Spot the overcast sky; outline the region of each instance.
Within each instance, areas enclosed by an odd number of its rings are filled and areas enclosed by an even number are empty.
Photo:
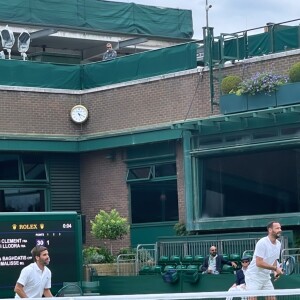
[[[300,0],[208,0],[208,4],[212,5],[212,9],[209,9],[208,16],[209,26],[214,28],[214,35],[217,36],[221,33],[231,33],[263,26],[268,22],[279,23],[300,18]],[[117,2],[135,3],[140,4],[192,10],[193,17],[194,39],[202,39],[202,27],[206,26],[206,13],[205,6],[206,0],[117,0]],[[296,22],[287,25],[300,25],[300,20]]]

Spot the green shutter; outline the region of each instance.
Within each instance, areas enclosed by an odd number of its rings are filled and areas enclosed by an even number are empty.
[[[49,169],[51,189],[50,192],[51,211],[76,211],[79,213],[81,212],[80,189],[80,160],[79,155],[75,154],[69,154],[65,155],[53,155],[49,157]]]

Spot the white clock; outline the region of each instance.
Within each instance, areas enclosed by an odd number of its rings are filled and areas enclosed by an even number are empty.
[[[84,123],[88,118],[88,111],[86,107],[82,105],[75,105],[71,110],[70,115],[72,120],[76,123]]]

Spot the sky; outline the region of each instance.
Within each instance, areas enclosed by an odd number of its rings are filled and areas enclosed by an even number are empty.
[[[214,28],[214,36],[218,36],[221,33],[232,33],[264,26],[267,22],[280,23],[296,19],[300,19],[300,0],[111,0],[113,1],[129,3],[166,7],[192,10],[194,34],[193,39],[202,39],[202,27],[206,27],[206,1],[212,6],[208,11],[208,22],[209,26]],[[286,25],[300,25],[300,20],[297,21],[292,23],[287,23]],[[260,31],[253,31],[253,33],[262,32],[262,28]]]

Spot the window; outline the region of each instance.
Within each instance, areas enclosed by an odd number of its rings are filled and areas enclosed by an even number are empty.
[[[45,211],[45,203],[44,190],[41,190],[29,188],[21,188],[17,189],[0,189],[0,212],[39,212]]]
[[[132,167],[128,169],[127,176],[127,180],[130,184],[131,196],[131,211],[132,223],[162,222],[171,221],[178,221],[178,200],[177,191],[176,168],[176,162],[166,162],[164,163],[159,163],[141,167]]]
[[[178,221],[178,204],[177,187],[176,180],[165,182],[159,182],[132,184],[131,187],[131,201],[132,223],[160,222],[171,221]]]
[[[23,162],[22,166],[23,170],[23,175],[25,180],[46,180],[47,178],[46,168],[44,160],[42,157],[29,155],[24,155],[22,158],[22,162]]]
[[[203,185],[201,209],[201,215],[208,218],[238,216],[270,214],[291,213],[300,211],[300,153],[300,149],[283,149],[281,150],[239,154],[203,159]]]
[[[45,190],[48,179],[45,160],[43,156],[39,154],[8,154],[0,153],[0,212],[42,212],[46,210],[45,201]]]
[[[157,164],[145,167],[137,167],[129,168],[128,172],[127,173],[127,180],[128,182],[133,181],[137,181],[155,179],[169,177],[173,178],[176,177],[176,162],[172,163]]]
[[[0,157],[0,180],[19,180],[19,159],[18,155],[6,154],[1,154]]]
[[[176,163],[171,163],[167,164],[163,164],[155,165],[155,172],[154,174],[155,178],[164,177],[172,176],[176,176]]]
[[[145,179],[146,180],[150,179],[151,173],[151,167],[138,167],[136,168],[130,168],[128,171],[127,177],[127,181],[141,180]]]
[[[25,154],[21,155],[13,154],[0,154],[0,181],[44,181],[48,180],[46,165],[43,156],[34,154]]]

